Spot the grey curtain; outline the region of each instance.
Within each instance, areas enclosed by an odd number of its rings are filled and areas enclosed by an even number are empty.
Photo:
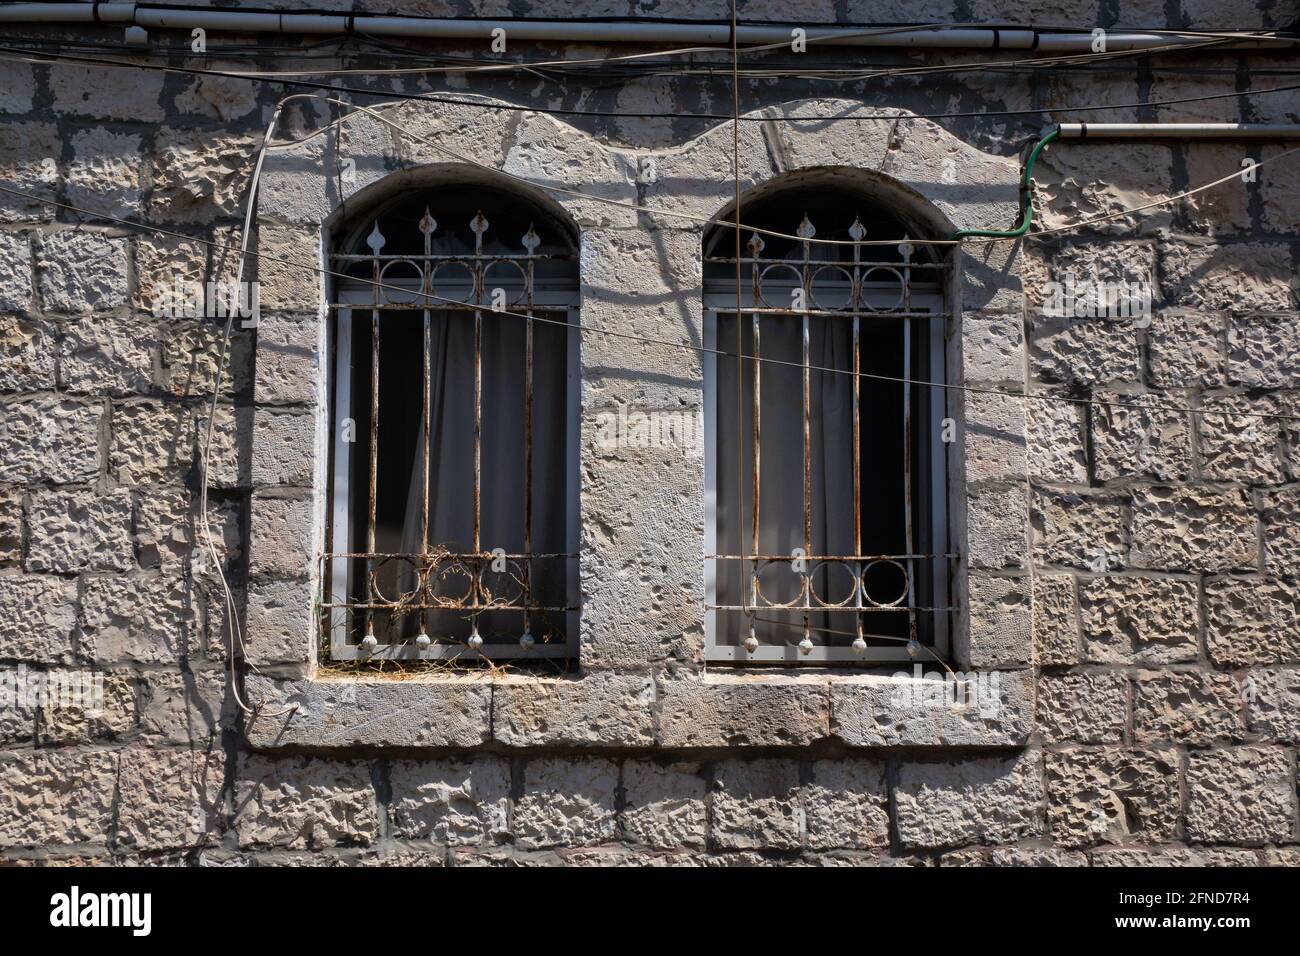
[[[474,385],[474,313],[448,311],[433,314],[430,361],[430,449],[425,450],[423,418],[409,439],[415,447],[399,550],[406,554],[421,554],[421,501],[424,461],[428,460],[428,548],[463,555],[473,551]],[[526,324],[522,319],[484,313],[481,361],[480,549],[516,554],[524,552]],[[568,351],[564,328],[534,322],[532,453],[532,554],[557,553],[568,551],[566,451],[572,435],[567,406]],[[565,605],[569,563],[557,558],[510,562],[502,574],[488,569],[483,582],[496,600],[523,604],[523,583],[531,576],[532,604]],[[492,610],[479,616],[479,629],[485,640],[516,641],[522,632],[524,614]],[[463,610],[428,611],[424,622],[431,636],[464,639],[470,635],[470,615]],[[431,589],[445,599],[468,598],[469,579],[448,561],[440,565],[431,579]],[[564,614],[534,615],[532,630],[539,642],[546,631],[563,634]],[[409,613],[392,622],[401,637],[408,638],[419,632],[419,616]],[[406,593],[417,587],[413,563],[403,563],[398,586]],[[411,401],[420,401],[420,386],[416,382]]]
[[[852,377],[844,375],[810,372],[810,478],[811,542],[804,541],[803,374],[801,369],[765,362],[761,368],[761,451],[759,553],[789,556],[799,547],[811,555],[853,554]],[[752,361],[742,361],[740,393],[737,388],[735,359],[718,357],[716,399],[717,553],[752,555]],[[852,369],[852,328],[850,319],[815,317],[810,319],[810,365]],[[764,315],[760,328],[761,357],[802,363],[802,320]],[[802,612],[765,609],[757,612],[756,633],[764,644],[795,645],[802,639]],[[800,595],[800,580],[788,564],[772,564],[760,572],[759,584],[768,602],[791,603]],[[749,582],[738,561],[717,562],[717,604],[742,605]],[[838,602],[851,596],[852,581],[846,571],[809,562],[815,589],[828,600]],[[748,621],[739,612],[717,614],[717,643],[737,646],[748,635]],[[822,612],[809,616],[812,628],[854,631],[853,614]],[[738,344],[735,314],[718,314],[717,348],[734,353]],[[753,355],[752,316],[747,314],[740,325],[743,353]],[[852,636],[832,640],[830,635],[813,633],[814,643],[848,643]],[[869,390],[863,389],[861,415],[869,415]]]

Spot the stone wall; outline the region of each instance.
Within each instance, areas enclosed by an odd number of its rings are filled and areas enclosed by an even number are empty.
[[[322,502],[321,283],[309,273],[263,261],[261,323],[236,333],[218,397],[207,516],[199,515],[200,457],[215,380],[220,323],[155,316],[155,301],[177,282],[230,277],[252,163],[280,90],[240,79],[0,61],[0,185],[100,213],[92,218],[0,193],[0,677],[11,683],[86,674],[102,680],[101,712],[20,703],[0,709],[0,861],[430,864],[1294,864],[1300,861],[1296,764],[1300,727],[1300,433],[1298,162],[1290,156],[1191,201],[1025,242],[968,246],[960,261],[953,377],[1012,397],[974,393],[955,401],[960,433],[952,493],[960,547],[958,665],[1000,677],[996,713],[908,711],[896,703],[911,679],[884,672],[723,672],[702,665],[702,478],[698,464],[658,449],[601,453],[583,416],[583,649],[570,674],[443,672],[407,680],[317,668],[312,622]],[[756,84],[744,108],[804,113],[897,112],[894,123],[745,124],[740,166],[745,188],[833,167],[905,200],[941,228],[1006,227],[1014,219],[1019,147],[1052,119],[1297,122],[1297,94],[1243,94],[1289,83],[1284,56],[1218,54],[1115,61],[1105,73],[952,73],[839,85],[794,79]],[[543,117],[409,101],[384,115],[495,168],[653,207],[713,217],[730,199],[730,127],[684,118]],[[268,152],[255,250],[312,261],[345,202],[363,203],[427,176],[444,157],[372,120],[305,100],[286,105],[279,144]],[[556,198],[582,235],[585,322],[690,341],[700,322],[699,225],[584,200]],[[1043,154],[1034,201],[1039,228],[1050,229],[1166,196],[1282,152],[1274,144],[1057,144]],[[1131,2],[864,4],[826,0],[807,9],[810,20],[931,19],[1250,29],[1294,26],[1296,3],[1246,4],[1224,25],[1212,3]],[[726,82],[632,78],[591,91],[583,82],[452,76],[443,83],[409,77],[355,86],[614,112],[728,112]],[[624,401],[698,406],[700,365],[691,355],[591,337],[583,343],[583,409]],[[1064,277],[1137,284],[1152,291],[1151,316],[1123,321],[1053,317],[1044,303]],[[249,641],[237,686],[228,678],[229,613],[198,527],[207,517]],[[564,5],[495,8],[378,0],[359,10],[563,17]],[[837,51],[808,58],[908,65],[982,62],[988,54]],[[728,10],[633,0],[584,10],[591,16],[725,16]],[[520,46],[513,55],[596,56],[599,49]],[[741,19],[784,18],[783,4],[742,3]],[[1227,91],[1244,95],[1169,106],[1118,106]],[[172,64],[239,70],[248,61],[174,58]],[[120,33],[43,29],[42,36],[117,40]],[[1034,113],[914,120],[907,114],[1005,112]],[[333,175],[339,156],[356,159],[355,185]],[[657,181],[637,183],[639,163],[654,151]],[[1077,115],[1058,107],[1085,103],[1115,107]],[[482,58],[487,44],[441,49]]]

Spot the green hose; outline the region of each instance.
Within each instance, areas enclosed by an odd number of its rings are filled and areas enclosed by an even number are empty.
[[[982,230],[962,230],[955,233],[953,238],[957,240],[969,237],[998,238],[1015,238],[1023,236],[1028,233],[1032,222],[1032,174],[1036,160],[1043,149],[1060,134],[1060,126],[1055,126],[1037,142],[1027,158],[1021,178],[1020,201],[1020,225],[1010,231]]]

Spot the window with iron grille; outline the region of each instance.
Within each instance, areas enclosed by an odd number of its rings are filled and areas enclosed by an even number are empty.
[[[333,354],[329,545],[322,561],[323,617],[331,658],[338,660],[558,658],[574,656],[578,626],[577,595],[578,291],[575,237],[536,202],[500,190],[458,185],[403,196],[346,230],[332,255],[332,270],[341,274],[331,294]]]
[[[786,190],[744,205],[742,221],[755,227],[800,237],[794,241],[744,232],[738,257],[735,230],[719,226],[704,240],[705,344],[716,351],[705,362],[706,504],[706,642],[708,659],[720,663],[834,663],[907,661],[925,648],[946,655],[949,636],[949,568],[944,425],[948,390],[914,383],[944,381],[949,316],[945,305],[946,264],[927,247],[911,244],[906,225],[853,193],[807,187]],[[840,239],[844,245],[815,244],[814,238]]]

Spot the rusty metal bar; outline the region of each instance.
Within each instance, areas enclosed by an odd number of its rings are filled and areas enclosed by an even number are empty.
[[[528,255],[524,298],[526,306],[524,409],[525,417],[524,426],[524,551],[526,555],[532,552],[533,467],[534,359],[534,322],[533,318],[535,267],[533,255],[540,241],[531,224],[522,241]],[[523,589],[525,604],[530,603],[532,598],[532,558],[526,558],[523,565],[524,576]],[[531,615],[526,613],[521,641],[527,644],[531,639]]]
[[[802,285],[804,300],[801,304],[805,306],[802,322],[802,356],[803,374],[802,389],[803,411],[803,551],[805,555],[812,551],[811,452],[811,387],[810,316],[805,308],[812,299],[811,290],[811,243],[807,241],[816,233],[806,214],[796,233],[803,239],[804,259],[802,270]],[[811,650],[810,616],[805,612],[803,616],[804,636],[800,649]],[[805,572],[802,586],[805,608],[809,600],[809,583]]]
[[[372,328],[371,351],[371,398],[369,440],[367,551],[373,553],[376,549],[378,440],[379,422],[379,384],[380,312],[378,307],[371,309]],[[381,281],[381,268],[377,257],[385,242],[376,219],[367,243],[376,256],[372,264],[372,280],[377,290]],[[374,588],[374,559],[367,559],[365,590],[368,604],[373,602]],[[366,638],[374,640],[374,620],[373,609],[366,609]]]
[[[754,308],[752,315],[752,462],[751,544],[754,555],[759,552],[761,545],[761,360],[761,313],[758,308],[762,305],[760,278],[759,256],[765,244],[756,232],[751,238],[749,245],[751,253],[751,302]],[[756,562],[749,576],[749,603],[757,606],[758,572]],[[745,576],[745,567],[741,565],[741,578],[743,583]]]
[[[909,384],[902,385],[903,416],[903,426],[905,549],[909,554],[913,548],[912,470],[913,447],[912,442],[912,404]],[[917,614],[911,609],[914,604],[915,566],[913,559],[909,558],[906,563],[909,636],[909,642],[917,640]],[[905,310],[911,306],[910,271],[910,261],[913,248],[905,236],[898,249],[903,257],[903,297]],[[911,379],[911,324],[903,323],[903,353],[902,378]]]
[[[481,555],[481,481],[482,393],[482,306],[484,290],[482,270],[474,270],[474,297],[477,307],[474,312],[474,435],[472,501],[473,515],[472,548],[475,555]],[[483,237],[489,224],[480,210],[471,222],[470,228],[475,234],[475,256],[482,257]],[[481,603],[482,587],[482,561],[480,557],[472,578],[471,590],[474,605]],[[474,613],[471,619],[471,640],[478,635],[478,614]]]
[[[429,549],[429,490],[432,453],[431,444],[431,390],[432,314],[428,306],[432,289],[431,236],[437,225],[427,206],[419,225],[423,238],[423,247],[425,259],[422,270],[424,300],[423,325],[422,388],[422,490],[420,506],[421,512],[421,553],[427,556]],[[425,616],[421,613],[417,640],[428,641]],[[422,577],[419,585],[422,590],[429,586],[427,577]]]

